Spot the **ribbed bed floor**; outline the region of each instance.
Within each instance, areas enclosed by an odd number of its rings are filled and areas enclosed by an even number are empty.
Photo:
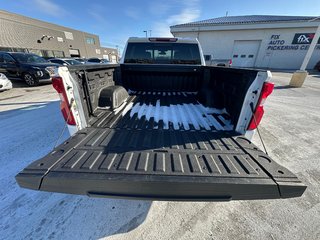
[[[138,129],[153,129],[176,130],[186,130],[219,131],[223,130],[228,131],[233,130],[229,115],[225,109],[207,108],[197,101],[194,93],[180,92],[131,92],[132,95],[128,98],[126,102],[118,108],[112,111],[107,109],[99,109],[95,112],[96,116],[91,122],[93,127],[104,128]]]

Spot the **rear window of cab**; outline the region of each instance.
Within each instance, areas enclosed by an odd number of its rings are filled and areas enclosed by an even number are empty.
[[[149,43],[128,43],[125,56],[124,63],[136,63],[159,64],[186,64],[201,65],[201,60],[200,53],[198,44],[186,43],[165,43],[151,42]]]

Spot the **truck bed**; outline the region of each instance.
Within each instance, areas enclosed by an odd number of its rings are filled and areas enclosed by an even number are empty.
[[[301,196],[306,187],[289,171],[276,163],[249,141],[242,136],[232,130],[228,114],[223,110],[206,108],[196,101],[194,93],[131,92],[130,96],[122,106],[115,110],[105,109],[97,109],[91,121],[91,126],[80,131],[43,158],[26,167],[16,178],[20,186],[38,190],[87,195],[97,197],[111,197],[168,200],[196,200],[225,201],[233,199],[257,199],[284,198]]]
[[[225,109],[207,108],[197,101],[196,97],[196,93],[184,92],[131,92],[131,95],[123,105],[116,110],[100,109],[96,110],[95,117],[91,118],[90,122],[93,127],[102,128],[140,129],[138,130],[146,129],[150,130],[154,129],[165,130],[178,130],[182,131],[189,130],[217,131],[234,129],[229,116]]]

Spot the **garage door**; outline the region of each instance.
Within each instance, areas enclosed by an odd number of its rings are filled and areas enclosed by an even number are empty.
[[[236,67],[254,67],[255,62],[259,49],[261,41],[260,40],[256,41],[249,41],[235,40],[234,43],[232,58],[232,65]]]

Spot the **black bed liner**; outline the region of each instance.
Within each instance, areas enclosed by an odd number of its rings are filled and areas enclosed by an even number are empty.
[[[45,157],[31,164],[16,176],[19,186],[39,190],[86,195],[98,197],[112,197],[165,200],[190,200],[223,201],[227,200],[285,198],[301,196],[306,187],[289,171],[276,163],[249,141],[235,132],[228,131],[183,129],[175,130],[173,128],[165,129],[159,123],[156,130],[153,125],[142,119],[140,125],[135,117],[128,119],[128,113],[122,116],[121,111],[116,114],[109,110],[100,110],[96,112],[96,118],[92,119],[91,126],[80,131]],[[130,96],[128,103],[146,101],[146,96]],[[161,96],[150,94],[147,99],[153,101]]]
[[[173,130],[192,130],[211,131],[226,130],[227,125],[225,124],[230,120],[230,116],[226,113],[215,113],[209,114],[205,113],[203,109],[205,107],[196,100],[195,93],[180,92],[178,93],[170,93],[168,97],[168,93],[154,92],[138,92],[129,97],[121,109],[124,110],[131,102],[133,107],[137,105],[141,106],[144,104],[154,106],[159,102],[161,106],[169,106],[171,105],[180,106],[181,110],[186,112],[185,116],[181,116],[181,113],[173,111],[169,113],[180,119],[185,118],[190,119],[191,116],[197,114],[211,116],[220,127],[214,126],[210,126],[210,129],[205,129],[202,125],[197,130],[192,123],[188,124],[188,129],[181,122],[178,128],[174,128],[172,121],[169,123],[167,129]],[[91,127],[99,128],[144,129],[152,130],[153,129],[166,130],[163,120],[157,121],[153,118],[148,120],[144,117],[138,118],[137,113],[130,117],[130,112],[127,112],[124,116],[122,111],[117,111],[117,113],[108,109],[97,109],[94,116],[90,120]],[[189,109],[184,105],[191,105],[196,106],[199,110],[195,113],[193,109]],[[200,104],[202,108],[199,108]]]

